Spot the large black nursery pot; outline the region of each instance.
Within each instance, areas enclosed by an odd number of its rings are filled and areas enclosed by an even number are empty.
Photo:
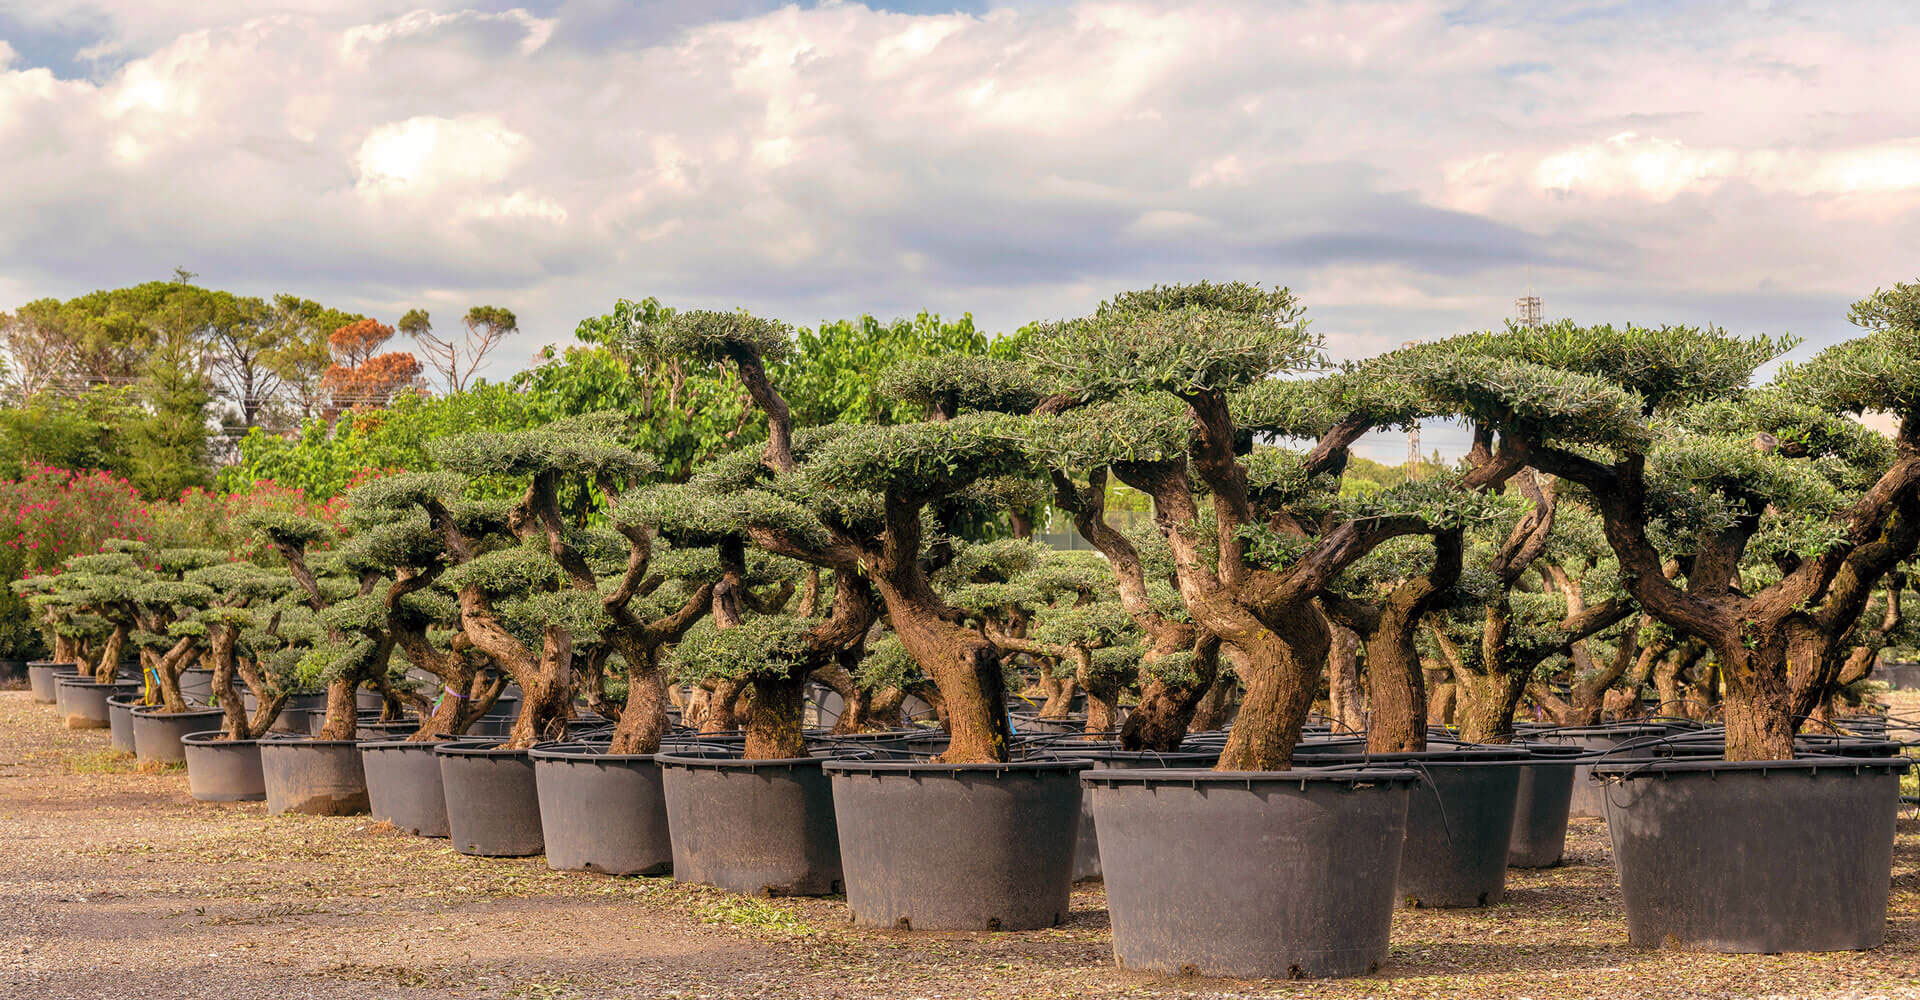
[[[178,681],[179,689],[183,697],[190,703],[200,705],[210,705],[213,699],[212,692],[212,682],[213,670],[206,668],[191,667],[184,670]]]
[[[1097,769],[1080,776],[1093,797],[1116,962],[1123,967],[1150,972],[1244,978],[1315,978],[1366,975],[1386,960],[1411,792],[1422,778],[1413,770],[1371,767],[1270,772],[1221,772],[1197,769]]]
[[[101,683],[80,675],[56,675],[56,708],[68,729],[109,729],[111,722],[107,701],[111,696],[138,692],[140,685],[136,682],[116,682]]]
[[[446,838],[450,835],[446,802],[439,759],[434,751],[445,740],[413,741],[401,739],[362,741],[359,745],[372,818],[389,823],[401,831],[424,837]]]
[[[131,755],[136,752],[133,734],[132,711],[142,703],[141,695],[136,692],[111,695],[107,700],[109,719],[109,743],[112,750]]]
[[[215,709],[196,710],[180,713],[166,713],[163,706],[135,707],[131,713],[135,753],[141,759],[162,762],[184,762],[185,756],[181,740],[188,734],[218,727],[224,719],[223,713]]]
[[[77,664],[48,661],[32,661],[26,666],[32,702],[43,704],[56,704],[57,697],[55,683],[55,677],[62,675],[76,675],[80,672]]]
[[[1563,858],[1576,771],[1590,765],[1593,753],[1571,744],[1526,744],[1532,758],[1520,770],[1508,863],[1509,867],[1544,868],[1557,866]]]
[[[1058,744],[1057,755],[1085,759],[1098,769],[1209,769],[1217,762],[1221,752],[1220,748],[1191,749],[1167,753],[1152,751],[1126,751],[1104,746],[1078,750],[1068,743]],[[1072,879],[1076,882],[1102,877],[1098,838],[1098,824],[1092,810],[1093,786],[1083,784],[1079,822],[1072,865]]]
[[[195,800],[220,802],[239,801],[258,801],[267,798],[258,740],[225,740],[222,729],[188,734],[181,739],[188,772],[189,793]]]
[[[440,764],[450,836],[456,850],[468,855],[509,857],[537,855],[543,852],[544,843],[535,775],[530,755],[526,749],[504,749],[494,740],[466,740],[439,744],[434,750]]]
[[[661,773],[670,833],[673,877],[678,881],[708,884],[747,894],[783,896],[829,895],[842,890],[842,865],[833,790],[822,768],[826,757],[759,760],[740,759],[737,749],[704,746],[655,755]]]
[[[1445,745],[1419,753],[1358,754],[1326,751],[1304,744],[1296,749],[1295,764],[1414,770],[1423,779],[1410,796],[1404,845],[1396,893],[1407,906],[1446,908],[1480,907],[1495,904],[1503,898],[1520,778],[1531,753],[1522,747]]]
[[[947,764],[850,760],[828,761],[849,905],[858,925],[925,930],[1027,930],[1059,925],[1067,915],[1071,890],[1073,853],[1080,812],[1078,773],[1091,767],[1089,760],[1066,758],[991,764]]]
[[[1593,778],[1600,784],[1633,946],[1738,953],[1819,952],[1878,947],[1884,937],[1900,778],[1913,761],[1903,758],[1808,757],[1789,761],[1731,762],[1693,758],[1596,765]]]
[[[351,740],[322,740],[299,737],[275,737],[258,742],[269,812],[323,815],[354,815],[369,812],[369,796],[357,744]]]
[[[672,870],[673,853],[660,768],[653,755],[607,754],[605,746],[577,742],[540,745],[529,752],[536,778],[540,819],[548,867],[558,870],[582,870],[624,875],[660,875]]]
[[[1653,758],[1654,753],[1648,744],[1675,732],[1670,726],[1654,723],[1616,723],[1598,726],[1545,728],[1525,734],[1529,743],[1570,745],[1605,753],[1601,760],[1618,761]],[[1571,817],[1601,818],[1605,816],[1604,802],[1598,787],[1589,779],[1594,761],[1576,765],[1569,808]]]
[[[321,693],[296,694],[289,696],[283,704],[279,713],[269,727],[270,732],[304,736],[313,734],[309,720],[316,717],[323,720],[325,715],[327,694]],[[244,710],[250,715],[257,710],[258,700],[250,690],[242,690],[241,695]]]

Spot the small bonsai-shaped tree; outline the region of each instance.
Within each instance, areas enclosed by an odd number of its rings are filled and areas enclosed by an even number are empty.
[[[1788,346],[1774,338],[1734,338],[1714,329],[1556,326],[1460,338],[1418,373],[1436,393],[1447,395],[1526,454],[1535,468],[1582,486],[1603,523],[1627,588],[1646,613],[1710,647],[1725,685],[1726,755],[1731,760],[1791,758],[1797,718],[1812,712],[1844,657],[1844,644],[1882,576],[1912,554],[1920,526],[1915,507],[1920,490],[1920,286],[1901,286],[1856,305],[1853,318],[1871,331],[1782,374],[1782,394],[1747,390],[1755,369]],[[1553,430],[1482,389],[1510,377],[1554,378],[1593,402],[1583,442],[1555,441]],[[1834,418],[1870,409],[1891,411],[1902,421],[1893,442],[1877,441]],[[1757,563],[1771,564],[1773,574],[1742,573]],[[1669,559],[1681,564],[1674,577],[1664,570]]]
[[[664,686],[658,674],[657,649],[675,639],[703,613],[711,593],[696,587],[679,608],[663,618],[644,618],[635,597],[656,591],[665,575],[652,574],[653,527],[626,519],[622,494],[654,471],[650,462],[615,440],[616,415],[581,416],[527,431],[465,435],[436,442],[435,455],[447,472],[389,477],[367,501],[396,515],[418,512],[443,543],[448,568],[440,578],[457,596],[463,637],[521,685],[523,702],[506,745],[520,748],[561,734],[571,710],[576,637],[585,647],[603,643],[620,652],[628,667],[628,697],[615,734],[620,752],[652,752],[666,728]],[[609,501],[613,530],[595,530],[570,522],[561,509],[562,489],[595,490]],[[502,510],[488,512],[460,500],[468,477],[519,486],[521,496]],[[623,541],[624,559],[614,556]]]
[[[822,586],[810,572],[801,616],[812,621],[804,632],[762,637],[788,654],[743,677],[701,671],[722,692],[744,683],[754,705],[748,728],[748,753],[792,757],[805,750],[800,728],[807,679],[844,680],[842,694],[855,694],[847,667],[859,662],[864,641],[882,609],[874,585],[866,576],[844,527],[872,516],[872,504],[864,499],[826,496],[800,476],[800,457],[820,433],[797,443],[790,408],[766,369],[790,353],[792,331],[784,324],[742,312],[664,311],[637,320],[625,334],[643,352],[732,367],[767,421],[767,442],[755,462],[744,455],[720,459],[695,475],[692,483],[707,496],[689,495],[681,513],[684,518],[695,506],[720,556],[722,574],[715,587],[712,609],[716,631],[743,625],[747,594],[743,580],[745,543],[832,575],[825,614],[814,618]],[[860,710],[867,699],[855,697],[848,703],[855,713],[848,726],[860,726]],[[721,721],[729,707],[720,696]],[[761,625],[754,628],[782,630],[787,626]]]
[[[1069,696],[1075,687],[1086,693],[1088,708],[1084,729],[1090,734],[1109,734],[1118,729],[1120,696],[1137,679],[1141,633],[1133,618],[1119,604],[1111,573],[1091,553],[1053,553],[1040,546],[1016,542],[965,547],[944,572],[975,579],[951,590],[947,599],[977,621],[985,635],[1003,650],[1030,656],[1044,673],[1056,673],[1067,682],[1059,690]],[[1040,712],[1042,717],[1065,715],[1065,698],[1056,698]]]
[[[13,592],[26,600],[35,626],[40,632],[53,662],[75,665],[90,676],[94,676],[92,651],[98,643],[117,632],[100,616],[86,613],[70,594],[59,590],[60,573],[36,573],[12,582],[10,586]]]
[[[140,584],[156,578],[136,557],[149,555],[147,547],[135,543],[109,542],[102,553],[69,557],[60,573],[49,578],[41,605],[66,623],[72,644],[68,651],[83,672],[102,684],[114,680],[124,649],[132,633],[141,627],[134,595]]]
[[[206,630],[205,660],[212,666],[211,688],[216,705],[224,712],[223,738],[229,740],[258,739],[268,731],[289,697],[288,664],[269,663],[264,670],[259,647],[269,645],[281,626],[277,616],[289,610],[274,605],[295,591],[296,585],[287,573],[267,570],[249,562],[231,561],[197,569],[187,573],[187,582],[210,588],[214,602],[195,617]],[[250,716],[239,691],[242,685],[254,696],[255,708]]]
[[[1462,737],[1473,742],[1510,743],[1515,714],[1526,691],[1554,657],[1571,657],[1589,685],[1599,684],[1581,697],[1592,700],[1620,675],[1595,670],[1586,641],[1626,620],[1634,614],[1632,600],[1618,590],[1611,559],[1595,530],[1597,522],[1582,509],[1557,497],[1554,483],[1528,471],[1516,477],[1523,503],[1475,534],[1465,552],[1470,563],[1461,585],[1447,595],[1445,607],[1427,616],[1436,647],[1460,695],[1455,718]],[[1614,659],[1624,668],[1633,656],[1630,650]]]
[[[327,630],[326,640],[307,644],[298,661],[297,672],[309,682],[323,684],[326,695],[325,721],[317,738],[328,740],[353,740],[358,728],[357,688],[368,678],[384,674],[394,645],[391,637],[362,627],[369,624],[368,607],[388,570],[362,548],[337,548],[314,553],[310,547],[331,535],[331,529],[316,519],[279,512],[264,512],[248,524],[280,559],[297,587],[293,594],[313,612],[315,623]]]
[[[1170,551],[1181,596],[1196,626],[1236,652],[1245,697],[1218,767],[1229,770],[1284,770],[1289,765],[1331,648],[1331,632],[1316,600],[1348,567],[1391,538],[1446,530],[1482,491],[1496,488],[1522,466],[1517,455],[1502,452],[1446,483],[1421,482],[1336,504],[1338,479],[1351,444],[1368,429],[1397,425],[1432,410],[1425,396],[1405,391],[1406,382],[1371,369],[1313,381],[1272,377],[1319,366],[1319,348],[1290,292],[1245,284],[1201,284],[1123,294],[1102,305],[1092,317],[1051,328],[1032,344],[1034,365],[1074,400],[1054,422],[1033,427],[1032,445],[1052,469],[1105,469],[1153,499],[1156,524]],[[1257,434],[1313,440],[1312,448],[1251,447]]]

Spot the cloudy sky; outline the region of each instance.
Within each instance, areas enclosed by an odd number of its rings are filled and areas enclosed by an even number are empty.
[[[253,293],[292,291],[392,319],[416,304],[450,316],[482,301],[516,309],[526,332],[498,363],[508,371],[621,296],[760,311],[804,325],[857,313],[972,312],[988,330],[1083,312],[1112,291],[1175,279],[1242,278],[1293,286],[1339,357],[1499,323],[1531,282],[1553,318],[1718,325],[1742,332],[1793,332],[1818,345],[1846,335],[1845,304],[1878,286],[1920,274],[1920,7],[1877,0],[1381,0],[1374,2],[1015,0],[777,3],[760,0],[551,0],[514,7],[424,0],[0,0],[0,307],[159,277],[185,265],[212,285]]]

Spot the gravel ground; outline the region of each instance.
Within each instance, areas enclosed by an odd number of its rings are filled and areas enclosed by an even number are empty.
[[[23,692],[0,693],[0,1000],[194,997],[233,1000],[476,998],[678,998],[1349,997],[1920,997],[1920,820],[1902,819],[1887,944],[1874,952],[1783,956],[1725,956],[1629,950],[1602,825],[1576,820],[1568,865],[1546,872],[1514,872],[1505,904],[1480,911],[1404,911],[1396,916],[1391,962],[1375,977],[1337,982],[1237,982],[1140,976],[1111,965],[1103,895],[1097,886],[1076,893],[1071,921],[1052,931],[988,935],[874,932],[851,928],[841,900],[763,901],[652,879],[549,872],[540,860],[467,859],[439,842],[404,836],[362,818],[269,817],[261,804],[201,804],[188,799],[184,771],[142,769],[107,752],[104,732],[68,732]]]

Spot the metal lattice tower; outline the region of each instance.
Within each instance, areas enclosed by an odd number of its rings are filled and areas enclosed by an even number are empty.
[[[1530,265],[1527,270],[1527,290],[1526,295],[1515,300],[1517,322],[1522,326],[1528,328],[1540,328],[1544,322],[1544,310],[1541,298],[1534,294],[1531,278],[1531,270]]]
[[[1529,294],[1515,300],[1516,312],[1516,319],[1520,325],[1529,328],[1537,328],[1543,325],[1544,319],[1544,311],[1541,297]]]

